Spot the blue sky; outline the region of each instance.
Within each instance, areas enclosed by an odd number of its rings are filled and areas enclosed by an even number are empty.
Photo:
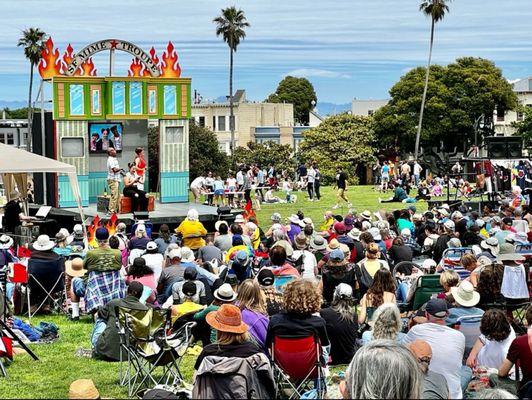
[[[357,98],[385,98],[391,86],[409,69],[426,62],[430,21],[418,12],[419,0],[324,0],[320,1],[296,0],[254,0],[229,2],[216,0],[83,1],[1,0],[2,20],[0,27],[0,100],[24,100],[27,95],[28,65],[16,43],[22,29],[35,25],[49,33],[62,53],[69,42],[77,51],[88,43],[105,38],[118,38],[130,41],[148,50],[153,44],[160,54],[169,40],[173,41],[179,53],[182,75],[193,78],[193,86],[206,98],[214,98],[227,93],[228,49],[221,39],[215,37],[212,21],[222,7],[233,4],[244,9],[251,25],[247,37],[238,49],[235,61],[235,88],[245,88],[251,100],[261,100],[274,90],[280,79],[288,74],[308,77],[315,86],[319,101],[345,103]],[[438,63],[448,63],[460,56],[480,56],[494,60],[509,80],[532,75],[532,8],[529,0],[454,0],[451,4],[451,12],[437,27],[434,60]],[[125,74],[132,58],[124,53],[117,58],[116,72]],[[94,59],[100,75],[106,72],[107,56],[101,53]]]

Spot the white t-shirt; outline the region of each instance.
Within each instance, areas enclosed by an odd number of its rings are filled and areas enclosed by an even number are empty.
[[[236,180],[239,185],[243,185],[244,181],[244,176],[242,171],[238,171],[236,175]]]
[[[120,172],[115,172],[114,173],[113,168],[119,168],[119,164],[117,159],[118,158],[109,156],[107,160],[107,168],[108,172],[107,179],[110,180],[120,181]]]
[[[205,178],[200,176],[200,177],[195,178],[190,185],[191,188],[197,189],[201,189],[202,187],[205,183]]]
[[[293,254],[292,259],[297,260],[303,255],[303,263],[302,278],[305,279],[315,281],[316,277],[315,273],[315,269],[317,266],[316,256],[307,250],[300,251],[302,250],[295,250]]]
[[[164,259],[163,255],[159,253],[154,253],[156,254],[145,254],[141,257],[144,258],[146,262],[146,265],[151,268],[154,273],[155,282],[158,282],[161,274],[163,265]]]
[[[227,178],[226,183],[227,183],[227,187],[232,191],[233,191],[237,188],[236,187],[237,182],[235,178]]]
[[[477,365],[492,368],[498,369],[506,357],[510,346],[512,342],[516,337],[514,330],[511,328],[510,334],[505,340],[501,341],[488,340],[482,333],[479,338],[484,344],[477,356]],[[513,367],[509,378],[515,379],[515,372]]]
[[[422,166],[421,168],[420,164],[416,163],[415,165],[414,163],[414,167],[413,170],[415,175],[420,175],[422,170]]]
[[[429,369],[434,372],[440,373],[446,378],[449,388],[450,398],[455,399],[463,399],[460,376],[465,346],[465,337],[461,332],[446,326],[433,323],[424,323],[413,327],[403,339],[403,344],[406,345],[418,339],[428,342],[432,349],[432,358]]]
[[[307,173],[307,182],[310,183],[314,183],[316,175],[316,170],[314,168],[310,168]]]

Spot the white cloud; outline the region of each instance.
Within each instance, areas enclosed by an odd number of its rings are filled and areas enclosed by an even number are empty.
[[[305,77],[306,78],[312,77],[331,78],[336,78],[349,79],[352,77],[349,75],[334,71],[322,69],[303,68],[301,69],[296,69],[289,72],[284,75],[285,76]]]

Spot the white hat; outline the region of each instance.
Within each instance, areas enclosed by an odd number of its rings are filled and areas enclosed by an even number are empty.
[[[485,256],[479,256],[477,260],[478,264],[481,266],[491,265],[493,262],[489,257]]]
[[[151,242],[148,242],[146,246],[146,250],[156,250],[157,248],[157,244],[153,241],[149,241]]]
[[[483,228],[485,225],[485,221],[482,219],[477,219],[475,222],[475,223],[479,228]]]
[[[403,228],[401,231],[401,236],[407,237],[411,237],[412,233],[410,229],[408,228]]]
[[[480,295],[474,288],[470,281],[464,280],[456,287],[451,287],[451,292],[453,296],[455,302],[462,306],[467,307],[473,307],[479,303],[480,299]]]
[[[215,298],[221,301],[226,302],[232,302],[236,299],[237,295],[233,290],[230,284],[228,283],[223,283],[219,288],[215,290],[213,294]]]
[[[371,220],[371,212],[368,210],[364,210],[366,211],[363,211],[360,215],[361,218],[368,221]]]
[[[175,258],[177,258],[181,259],[181,249],[179,248],[175,249],[172,249],[168,254],[168,258],[171,260]]]
[[[136,228],[136,232],[146,232],[146,226],[143,224],[141,224],[139,223]]]
[[[361,233],[361,232],[358,228],[354,228],[346,235],[353,239],[357,241],[359,240]]]
[[[303,219],[303,223],[306,225],[312,225],[313,227],[313,222],[311,218],[310,217],[306,217]]]
[[[448,220],[443,223],[444,227],[450,230],[454,231],[455,229],[455,224],[452,220]]]
[[[76,236],[82,236],[83,234],[83,226],[80,224],[75,224],[73,228],[73,234]]]
[[[362,222],[362,230],[365,231],[369,230],[371,227],[371,223],[368,221],[366,220]]]
[[[54,246],[55,248],[55,242],[51,241],[48,235],[40,235],[37,239],[33,244],[33,248],[36,250],[43,251],[51,250]]]
[[[238,224],[240,223],[244,223],[245,221],[245,220],[242,214],[237,214],[239,215],[236,215],[234,222]]]
[[[297,215],[293,214],[287,219],[292,223],[301,226],[301,225],[305,226],[305,224],[300,219]]]
[[[449,215],[449,211],[447,209],[443,208],[439,208],[438,210],[437,208],[437,212],[443,216],[446,217],[450,216]]]
[[[485,250],[490,250],[493,255],[496,256],[499,254],[500,249],[498,241],[495,237],[491,237],[481,242],[480,246]]]
[[[370,228],[368,231],[372,236],[375,241],[381,241],[382,239],[380,232],[378,228]]]
[[[456,238],[451,238],[447,243],[447,247],[450,248],[459,248],[461,247],[461,243],[460,239]]]
[[[281,221],[281,217],[280,213],[276,213],[278,212],[272,214],[270,219],[275,222],[279,222]]]
[[[442,204],[441,208],[445,209],[447,211],[451,210],[450,209],[450,208],[449,204],[445,203],[443,204]]]
[[[4,234],[3,233],[0,237],[0,249],[5,250],[11,248],[14,242],[12,238],[11,237]]]
[[[192,250],[188,247],[183,247],[179,250],[181,250],[181,260],[184,262],[194,262],[195,260],[194,254]]]
[[[425,259],[422,264],[421,268],[425,270],[430,270],[434,268],[436,268],[437,264],[435,260],[431,259]]]
[[[215,226],[215,230],[218,231],[219,231],[220,226],[223,224],[227,226],[228,225],[226,221],[222,220],[218,220],[220,221],[216,221]]]
[[[454,211],[451,216],[452,219],[459,219],[463,218],[463,214],[459,211]]]

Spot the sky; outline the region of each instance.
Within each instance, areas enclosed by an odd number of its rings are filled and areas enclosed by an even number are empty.
[[[52,36],[61,54],[70,42],[75,51],[94,41],[109,38],[128,40],[147,50],[154,46],[160,55],[170,39],[176,45],[183,77],[192,77],[192,85],[205,99],[214,99],[228,92],[229,49],[215,34],[213,20],[224,6],[235,5],[244,10],[251,25],[235,56],[234,89],[246,89],[248,99],[261,101],[274,91],[279,81],[286,75],[305,76],[312,82],[317,92],[318,102],[347,103],[354,99],[378,99],[387,97],[389,89],[401,76],[412,68],[427,62],[430,21],[418,11],[419,0],[245,0],[229,2],[217,0],[158,0],[140,1],[88,0],[79,2],[56,0],[0,0],[0,101],[26,100],[29,66],[16,42],[26,27],[39,27]],[[532,9],[530,0],[453,0],[449,14],[437,27],[433,59],[435,63],[446,64],[461,56],[475,56],[489,58],[502,68],[505,76],[511,80],[532,75]],[[125,75],[132,58],[128,53],[117,55],[115,73]],[[99,53],[94,60],[100,76],[107,73],[107,54]]]

